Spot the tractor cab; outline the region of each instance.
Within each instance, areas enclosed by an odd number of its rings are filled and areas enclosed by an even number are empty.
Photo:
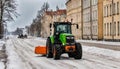
[[[54,34],[53,32],[54,39],[55,41],[61,43],[59,42],[65,43],[61,41],[65,40],[65,37],[63,36],[68,36],[69,35],[74,36],[72,34],[71,25],[73,25],[69,22],[56,22],[53,24],[54,28]],[[64,37],[64,38],[63,39],[63,37]]]
[[[58,35],[62,33],[65,33],[72,34],[71,27],[71,23],[54,23],[54,35]]]
[[[73,24],[70,22],[54,22],[53,26],[54,28],[54,36],[57,36],[61,34],[61,33],[72,34],[71,26],[74,25],[76,25],[77,30],[79,28],[78,25],[79,24]],[[50,24],[50,29],[52,26],[52,24]]]

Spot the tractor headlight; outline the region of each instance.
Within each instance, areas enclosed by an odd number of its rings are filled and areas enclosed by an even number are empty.
[[[65,37],[68,39],[70,39],[70,37]]]
[[[74,36],[68,36],[70,37],[65,37],[68,39],[74,39]]]
[[[71,38],[72,39],[74,39],[73,35]]]

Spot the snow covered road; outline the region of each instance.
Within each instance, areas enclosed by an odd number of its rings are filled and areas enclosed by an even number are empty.
[[[76,60],[72,58],[68,58],[67,54],[63,54],[61,58],[61,60],[57,60],[49,59],[43,56],[34,54],[34,50],[35,46],[40,45],[45,45],[45,39],[40,38],[38,39],[21,39],[13,38],[15,39],[10,39],[8,40],[6,46],[7,44],[6,48],[8,56],[7,69],[120,69],[120,54],[119,56],[120,51],[115,51],[104,49],[92,47],[88,47],[84,46],[83,49],[84,53],[83,51],[83,58],[80,60]],[[108,53],[103,53],[106,52]],[[112,56],[113,54],[113,58]]]

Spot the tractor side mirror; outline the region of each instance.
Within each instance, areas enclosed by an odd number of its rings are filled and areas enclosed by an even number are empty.
[[[52,24],[51,22],[49,26],[50,28],[50,36],[52,33]]]
[[[52,25],[51,22],[49,26],[51,29]]]
[[[79,29],[79,25],[77,23],[76,28]]]

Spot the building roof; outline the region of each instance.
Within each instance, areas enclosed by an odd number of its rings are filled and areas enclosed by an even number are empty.
[[[46,13],[45,11],[46,15],[52,15],[53,13],[53,11],[46,11]]]
[[[66,14],[66,9],[60,9],[56,11],[54,11],[54,15],[61,15]]]
[[[67,6],[67,2],[68,3],[72,0],[68,0],[66,3]]]
[[[61,15],[66,14],[66,9],[60,9],[56,11],[46,11],[46,15]]]

